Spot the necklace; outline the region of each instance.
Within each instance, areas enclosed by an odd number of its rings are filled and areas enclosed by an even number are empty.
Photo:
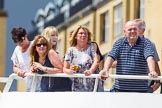
[[[81,51],[83,51],[87,49],[88,47],[88,45],[86,45],[82,47],[79,47],[77,44],[76,48]]]

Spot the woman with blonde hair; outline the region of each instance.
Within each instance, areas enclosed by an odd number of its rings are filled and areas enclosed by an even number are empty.
[[[48,41],[49,42],[51,43],[52,49],[54,49],[56,51],[58,39],[58,30],[53,26],[49,26],[47,27],[43,30],[41,34],[43,35],[41,36],[44,36]]]
[[[81,73],[86,75],[87,76],[91,75],[92,74],[98,74],[99,72],[99,64],[101,59],[99,54],[97,52],[97,44],[91,41],[92,34],[86,26],[80,25],[72,32],[70,40],[70,45],[71,47],[67,49],[67,51],[65,55],[64,66],[63,70],[64,70],[65,73],[72,74],[78,72],[76,73]],[[72,91],[77,91],[82,92],[82,91],[86,92],[90,92],[94,90],[95,79],[93,78],[74,78],[72,84]],[[97,91],[103,91],[102,81],[100,79],[99,81]],[[75,70],[75,68],[77,65],[79,69]]]
[[[30,57],[32,58],[31,63],[31,71],[35,73],[42,74],[49,74],[62,73],[63,66],[61,61],[59,57],[55,51],[51,49],[51,45],[50,44],[46,39],[45,37],[41,35],[38,35],[34,38],[32,46],[30,50]],[[61,91],[63,90],[57,86],[55,83],[57,80],[57,78],[51,77],[45,77],[43,76],[41,80],[41,85],[40,83],[41,89],[41,91],[44,92]]]
[[[57,52],[58,55],[59,53],[59,52],[55,50],[57,49],[58,35],[58,30],[53,26],[49,26],[47,27],[42,31],[42,35],[46,38],[52,47],[52,51],[53,50]],[[64,78],[58,77],[57,79],[57,83],[55,80],[55,84],[60,88],[62,88],[62,91],[71,91],[71,79],[69,78]]]

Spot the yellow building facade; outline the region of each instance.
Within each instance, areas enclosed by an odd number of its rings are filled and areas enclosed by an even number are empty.
[[[0,49],[0,77],[4,77],[5,75],[5,54],[6,56],[5,52],[6,44],[5,46],[6,38],[6,28],[7,14],[5,11],[1,10],[0,11],[0,26],[1,24],[0,29],[0,45],[1,43],[0,47],[1,51]],[[0,91],[2,91],[4,84],[1,84],[0,82]]]

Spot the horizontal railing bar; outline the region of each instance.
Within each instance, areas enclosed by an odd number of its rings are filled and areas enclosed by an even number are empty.
[[[56,77],[71,77],[75,78],[73,77],[77,78],[75,77],[80,78],[97,78],[98,76],[98,74],[93,74],[89,76],[85,76],[84,74],[70,74],[62,73],[59,73],[55,74],[37,74],[37,76],[43,76]],[[29,76],[27,75],[31,76],[35,76],[35,74],[31,73],[26,73],[25,76]]]
[[[141,79],[146,80],[161,80],[162,78],[162,76],[158,76],[157,78],[154,78],[147,76],[131,75],[121,75],[111,74],[110,73],[109,78],[122,79],[139,79],[143,80]],[[55,74],[37,74],[37,76],[42,76],[57,77],[72,77],[87,78],[97,78],[100,76],[97,74],[91,74],[90,76],[86,76],[83,74],[77,74],[79,73],[73,74],[59,73]],[[34,76],[36,74],[30,73],[26,73],[25,76],[29,76],[27,75],[31,76]]]
[[[97,78],[98,80],[99,76],[98,74],[91,74],[90,76],[86,76],[83,74],[76,73],[74,74],[58,73],[56,74],[41,74],[29,73],[25,73],[25,76],[35,76],[33,77],[42,76],[57,77],[63,77],[78,78]],[[109,77],[109,78],[120,79],[132,79],[147,80],[161,80],[162,78],[162,76],[158,76],[157,78],[153,78],[148,76],[144,76],[140,75],[142,76],[136,75],[114,75],[110,74]],[[2,78],[0,81],[1,82],[5,82],[6,84],[5,89],[4,87],[4,92],[8,92],[14,79],[21,80],[23,80],[23,78],[18,76],[17,74],[13,73],[8,77],[10,78]]]
[[[5,83],[8,81],[8,77],[0,77],[0,82]]]
[[[110,78],[119,79],[137,79],[141,80],[139,79],[144,80],[161,80],[162,78],[162,76],[158,76],[157,78],[154,78],[147,76],[140,75],[142,76],[136,75],[110,75],[109,74]]]

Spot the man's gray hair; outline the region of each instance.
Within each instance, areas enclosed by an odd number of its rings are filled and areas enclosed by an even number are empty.
[[[145,21],[141,19],[135,19],[134,22],[136,22],[139,28],[140,29],[144,29],[145,31],[146,26]]]

